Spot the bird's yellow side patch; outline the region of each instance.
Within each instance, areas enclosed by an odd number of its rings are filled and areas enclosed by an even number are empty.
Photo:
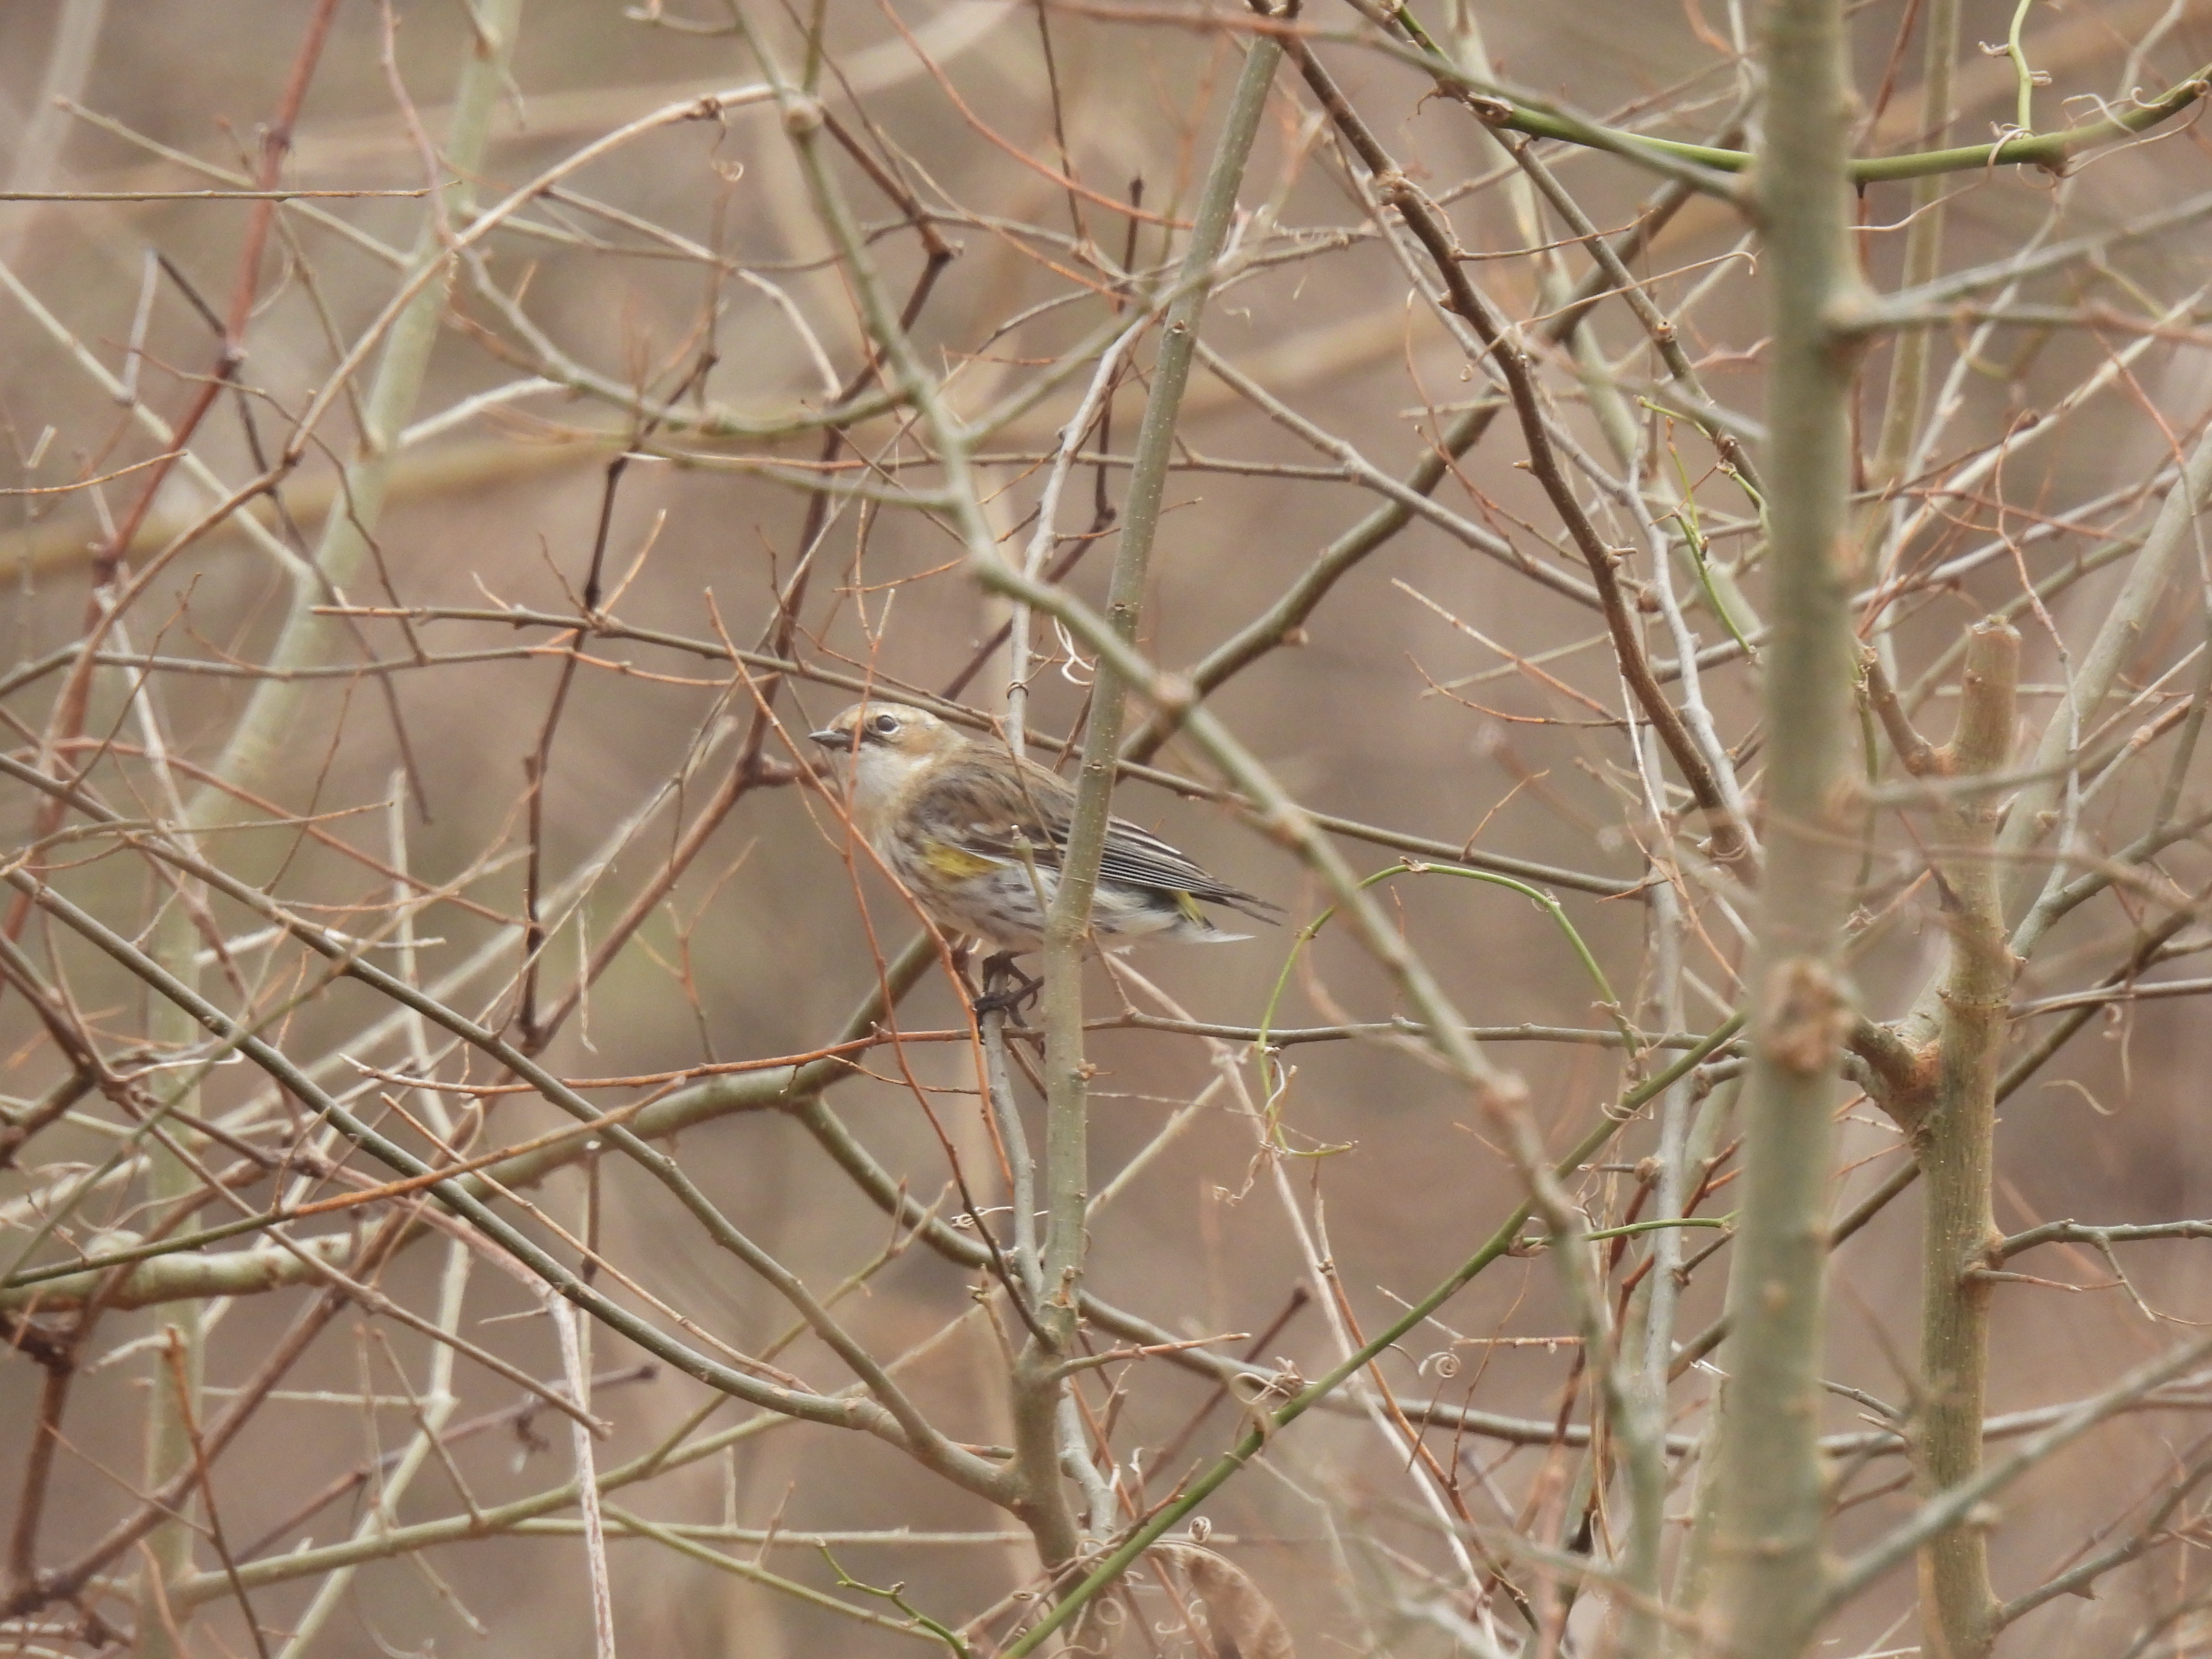
[[[997,867],[995,861],[943,842],[931,842],[921,849],[922,861],[933,873],[946,880],[965,880],[988,872]]]

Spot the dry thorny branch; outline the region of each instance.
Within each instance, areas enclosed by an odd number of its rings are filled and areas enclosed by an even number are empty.
[[[2212,1169],[2197,1123],[2211,804],[2197,748],[2212,689],[2206,21],[2180,1],[1778,0],[1663,9],[989,0],[584,9],[323,0],[140,10],[63,0],[5,15],[15,139],[0,228],[10,522],[0,1147],[9,1652],[415,1653],[482,1636],[575,1651],[1559,1655],[2193,1654],[2212,1641],[2203,1574]],[[1079,793],[1040,1001],[977,1014],[960,958],[851,828],[843,779],[803,738],[860,696],[912,702],[1066,770]],[[1222,951],[1097,952],[1085,906],[1109,804],[1288,907],[1287,925]]]

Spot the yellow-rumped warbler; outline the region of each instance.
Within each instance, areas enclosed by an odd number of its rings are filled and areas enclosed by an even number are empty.
[[[1010,953],[1037,949],[1057,884],[1076,793],[1067,781],[993,740],[969,738],[921,708],[870,701],[850,707],[810,738],[853,761],[852,809],[856,827],[933,920],[951,932],[980,938]],[[1249,936],[1223,932],[1200,909],[1200,902],[1225,905],[1263,921],[1279,907],[1218,881],[1181,852],[1135,825],[1115,817],[1109,823],[1091,915],[1092,932],[1105,939],[1153,936],[1195,942],[1221,942]]]

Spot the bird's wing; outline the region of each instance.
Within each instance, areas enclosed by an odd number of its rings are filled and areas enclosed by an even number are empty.
[[[1139,826],[1119,817],[1109,817],[1099,864],[1101,882],[1153,890],[1228,906],[1255,919],[1273,923],[1280,907],[1218,880],[1182,852]],[[1066,843],[1066,826],[1062,824],[1054,847],[1052,862],[1056,865]]]
[[[999,860],[1032,859],[1041,869],[1059,867],[1069,835],[1075,792],[1064,780],[1041,768],[1025,765],[1017,773],[1010,768],[969,768],[932,786],[921,807],[936,835],[966,851]],[[1098,872],[1103,881],[1184,894],[1202,901],[1222,903],[1264,921],[1279,907],[1219,881],[1180,850],[1127,819],[1113,816],[1109,822]]]
[[[1068,843],[1068,824],[1075,807],[1075,789],[1039,764],[1012,768],[975,765],[956,769],[931,784],[915,806],[934,837],[981,858],[1033,858],[1040,869],[1057,869]],[[1277,906],[1211,876],[1188,855],[1124,817],[1106,820],[1106,847],[1099,856],[1099,879],[1200,898],[1268,921]]]
[[[1117,817],[1109,819],[1099,869],[1102,878],[1188,894],[1195,898],[1232,905],[1241,909],[1264,902],[1219,881],[1183,853],[1132,823]]]
[[[1014,770],[1009,759],[989,756],[976,763],[945,768],[921,790],[909,810],[910,819],[932,837],[975,855],[998,860],[1032,859],[1042,868],[1057,867],[1065,842],[1072,793],[1065,781],[1040,768]]]

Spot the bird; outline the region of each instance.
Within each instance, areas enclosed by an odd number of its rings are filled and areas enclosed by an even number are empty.
[[[1048,909],[1055,895],[1077,795],[1069,782],[994,740],[969,736],[923,708],[872,699],[854,704],[808,738],[848,759],[851,769],[850,810],[855,827],[932,920],[949,932],[986,941],[999,950],[994,964],[1011,968],[1012,956],[1040,948]],[[1200,906],[1220,905],[1273,925],[1280,907],[1218,880],[1179,849],[1118,816],[1109,819],[1091,919],[1092,933],[1102,939],[1159,939],[1219,944],[1251,936],[1223,930]]]

